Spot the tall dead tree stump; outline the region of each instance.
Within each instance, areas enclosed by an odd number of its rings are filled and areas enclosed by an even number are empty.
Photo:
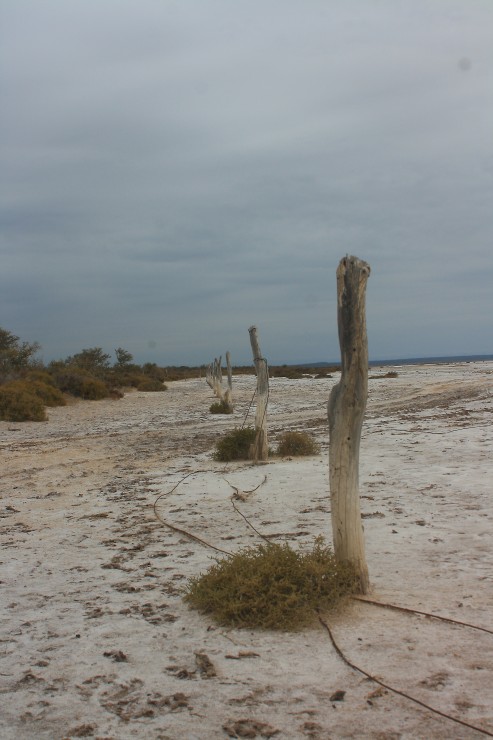
[[[250,339],[257,379],[256,404],[255,427],[256,436],[250,450],[250,458],[256,462],[261,461],[266,461],[268,457],[267,418],[267,408],[269,388],[268,375],[268,365],[266,359],[262,357],[257,336],[257,330],[254,325],[249,328]]]
[[[364,535],[361,517],[359,491],[359,457],[361,433],[368,392],[368,346],[367,342],[365,300],[367,282],[371,267],[365,262],[353,256],[347,256],[340,261],[337,271],[338,329],[341,354],[341,380],[331,391],[328,404],[329,437],[329,468],[332,524],[334,553],[338,561],[351,564],[355,568],[359,578],[361,594],[367,593],[369,586],[369,575],[366,561]]]

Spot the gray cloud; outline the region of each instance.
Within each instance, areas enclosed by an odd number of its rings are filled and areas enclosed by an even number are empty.
[[[344,253],[355,253],[373,266],[367,292],[370,351],[373,357],[481,353],[491,352],[491,313],[493,156],[491,144],[493,125],[493,7],[482,0],[454,0],[444,3],[351,0],[346,3],[272,1],[265,3],[118,1],[65,3],[60,0],[6,0],[0,12],[1,177],[0,186],[1,325],[24,338],[41,342],[47,359],[73,353],[85,346],[126,346],[141,361],[202,364],[229,347],[236,362],[249,362],[248,325],[258,323],[264,350],[273,363],[338,358],[334,270]]]

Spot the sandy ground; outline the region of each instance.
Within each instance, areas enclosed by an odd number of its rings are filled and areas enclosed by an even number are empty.
[[[229,552],[260,540],[231,504],[232,485],[245,492],[265,483],[236,506],[262,534],[303,548],[321,533],[330,541],[326,400],[336,379],[271,380],[269,427],[271,443],[284,430],[309,430],[322,445],[322,454],[306,459],[275,459],[263,466],[215,463],[211,455],[216,436],[243,423],[255,386],[254,376],[235,378],[236,411],[233,417],[212,416],[208,410],[213,398],[204,380],[176,382],[163,394],[130,393],[119,401],[83,402],[50,411],[48,423],[0,423],[2,550],[1,558],[0,733],[2,740],[40,740],[84,737],[111,740],[244,737],[327,738],[478,738],[493,733],[493,633],[352,601],[343,613],[328,617],[336,641],[349,660],[386,683],[443,712],[481,729],[483,733],[447,719],[377,684],[343,662],[322,625],[297,634],[223,629],[187,608],[180,595],[187,578],[205,569],[217,553],[165,527],[154,512],[167,521]],[[397,379],[371,379],[360,464],[361,494],[373,599],[448,617],[493,630],[493,557],[492,542],[493,363],[483,363],[399,367]],[[381,376],[388,368],[371,370]]]

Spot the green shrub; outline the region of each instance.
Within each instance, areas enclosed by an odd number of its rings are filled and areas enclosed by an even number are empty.
[[[82,378],[79,386],[77,395],[86,400],[100,400],[109,396],[109,390],[106,384],[102,381],[95,378],[88,377],[86,378]]]
[[[244,460],[249,459],[249,453],[250,447],[255,440],[255,431],[252,427],[236,428],[217,441],[216,445],[216,449],[213,456],[216,461],[226,462],[236,460]]]
[[[210,615],[221,625],[239,628],[261,628],[283,630],[296,630],[314,621],[317,608],[324,611],[337,605],[344,596],[356,591],[358,582],[353,569],[337,562],[330,548],[319,537],[311,551],[304,553],[295,551],[287,545],[269,544],[243,550],[229,558],[219,561],[203,574],[189,580],[184,598],[189,605],[204,614]]]
[[[53,385],[39,380],[35,380],[27,379],[25,382],[29,389],[42,401],[44,405],[49,407],[64,406],[66,403],[63,393]]]
[[[167,373],[165,369],[160,367],[155,363],[145,363],[142,367],[142,372],[146,375],[158,381],[164,382],[167,378]]]
[[[7,421],[44,421],[47,419],[43,402],[31,389],[29,385],[23,381],[14,381],[0,386],[0,419]]]
[[[278,443],[277,454],[281,456],[304,456],[317,454],[320,450],[319,445],[315,442],[311,436],[306,433],[293,431],[282,434]]]
[[[149,376],[141,375],[136,381],[135,387],[140,391],[149,392],[161,392],[167,390],[167,387],[159,380],[153,377]]]
[[[19,337],[0,327],[0,381],[4,382],[16,379],[27,369],[31,368],[37,364],[34,357],[41,347],[38,343],[21,342]]]
[[[98,347],[87,348],[65,360],[65,364],[79,368],[89,374],[97,377],[104,378],[110,366],[109,362],[111,358],[110,355],[105,353],[102,348]]]
[[[30,382],[33,381],[38,381],[50,386],[55,387],[56,385],[55,381],[53,377],[48,371],[40,369],[33,369],[35,370],[30,370],[22,376],[23,379]]]
[[[106,383],[81,370],[67,367],[58,371],[55,375],[55,381],[60,390],[71,395],[88,400],[99,400],[109,396],[109,389]]]
[[[212,404],[209,409],[212,414],[230,414],[234,412],[230,404],[228,404],[226,400],[222,400]]]

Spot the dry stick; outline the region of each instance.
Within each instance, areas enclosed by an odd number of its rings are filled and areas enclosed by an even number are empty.
[[[155,500],[153,506],[154,513],[157,519],[163,524],[170,529],[185,536],[190,539],[197,542],[202,545],[223,553],[231,557],[232,557],[232,553],[216,546],[183,529],[179,528],[163,519],[159,514],[156,507],[158,501],[163,497],[172,493],[187,477],[200,473],[206,473],[211,471],[202,470],[197,471],[193,471],[184,476],[172,489],[159,495]]]
[[[493,630],[492,630],[455,619],[434,614],[418,610],[412,608],[408,608],[387,603],[375,601],[364,597],[353,595],[352,598],[361,602],[411,614],[415,614],[449,623],[467,627],[477,630],[485,632],[489,634],[493,634]]]
[[[243,518],[246,523],[258,536],[269,544],[271,544],[267,538],[260,532],[254,526],[243,513],[239,510],[234,501],[232,495],[230,500],[235,511]],[[245,494],[249,494],[253,493],[258,490],[261,486],[265,484],[267,480],[266,474],[263,479],[259,485],[253,489],[248,491],[244,491]],[[235,490],[237,495],[239,495],[239,488],[231,484],[227,479],[223,477],[223,479],[229,486]]]
[[[192,540],[197,542],[202,545],[223,553],[231,557],[234,554],[210,543],[187,531],[177,527],[171,524],[160,516],[156,507],[158,501],[163,497],[170,494],[188,477],[195,474],[211,472],[206,470],[199,470],[197,471],[192,471],[186,475],[170,490],[159,495],[154,501],[153,508],[156,518],[171,530],[181,534]],[[258,486],[250,491],[244,491],[249,494],[254,492],[260,488],[267,480],[267,476],[264,476],[264,478]],[[231,484],[224,477],[223,479],[227,484],[238,492],[239,489]],[[233,502],[232,502],[235,509],[243,516]],[[258,531],[257,533],[262,537],[262,536]],[[249,522],[244,517],[248,524]]]
[[[255,527],[248,519],[238,508],[234,502],[232,497],[230,498],[232,505],[235,510],[245,521],[248,526],[262,539],[269,544],[271,544],[267,538],[258,531]]]
[[[253,489],[246,491],[243,492],[246,494],[251,494],[257,491],[260,487],[266,483],[267,479],[267,475],[264,475],[264,477],[262,481]],[[239,495],[239,491],[240,489],[232,484],[224,477],[221,478],[235,491],[237,495]]]
[[[329,625],[325,622],[318,613],[319,621],[328,633],[333,646],[342,661],[352,669],[360,673],[372,681],[378,684],[384,688],[417,704],[431,712],[489,737],[493,737],[493,732],[481,728],[443,712],[408,694],[385,683],[363,669],[351,662],[344,654],[336,642]]]

